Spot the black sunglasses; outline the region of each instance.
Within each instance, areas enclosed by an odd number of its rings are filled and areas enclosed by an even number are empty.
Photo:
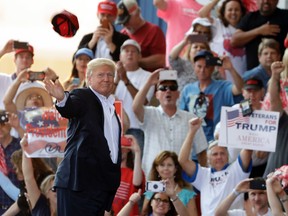
[[[160,85],[158,88],[158,90],[163,91],[167,91],[169,89],[171,91],[177,91],[178,90],[178,86],[176,85],[167,86],[165,85]]]

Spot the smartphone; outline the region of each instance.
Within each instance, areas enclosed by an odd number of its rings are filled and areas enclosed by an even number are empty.
[[[77,85],[77,87],[80,83],[80,79],[78,78],[73,78],[72,83],[73,85]]]
[[[8,122],[9,118],[8,117],[8,113],[7,115],[6,111],[1,111],[0,114],[0,123],[4,123]]]
[[[256,178],[251,181],[250,182],[250,189],[257,190],[266,190],[266,184],[265,179],[261,178]]]
[[[253,111],[250,100],[247,99],[245,100],[240,101],[240,107],[242,111],[242,114],[243,116],[247,116],[251,115]]]
[[[132,142],[131,144],[131,139],[124,136],[122,136],[121,139],[121,146],[131,146]]]
[[[28,79],[31,81],[37,81],[35,80],[43,81],[45,77],[45,72],[43,71],[37,72],[33,71],[29,71],[28,74]]]
[[[13,47],[15,50],[18,49],[28,49],[28,47],[29,43],[27,42],[14,41],[13,43]]]
[[[109,29],[109,21],[106,19],[102,19],[101,22],[101,26],[104,28]]]
[[[166,184],[164,182],[160,181],[147,181],[146,184],[146,191],[157,192],[165,192],[166,190]]]
[[[201,43],[208,43],[208,39],[206,35],[198,34],[191,34],[189,35],[188,36],[188,40],[192,43],[198,43],[196,42]]]
[[[222,66],[223,62],[222,61],[219,57],[207,57],[206,60],[206,65],[209,66]]]
[[[159,79],[160,80],[177,80],[177,71],[175,70],[162,70],[161,72],[160,70]]]

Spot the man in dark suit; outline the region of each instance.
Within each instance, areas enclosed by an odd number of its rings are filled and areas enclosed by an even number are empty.
[[[103,216],[105,210],[110,211],[111,205],[116,191],[120,183],[120,165],[121,159],[120,142],[121,126],[114,107],[114,98],[111,94],[114,87],[115,63],[108,59],[98,58],[89,62],[87,66],[86,80],[88,88],[75,89],[69,93],[64,91],[63,87],[58,80],[54,83],[47,79],[44,80],[45,86],[49,93],[57,99],[56,108],[62,116],[69,119],[67,143],[64,159],[60,164],[56,173],[55,186],[57,193],[57,197],[58,215],[65,216],[81,215],[90,216],[99,215]]]

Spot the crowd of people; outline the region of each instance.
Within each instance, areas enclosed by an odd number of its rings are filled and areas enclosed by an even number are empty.
[[[94,32],[84,35],[72,57],[72,70],[65,81],[60,81],[56,71],[49,67],[40,72],[30,71],[34,61],[34,47],[30,44],[16,49],[14,39],[8,40],[0,51],[0,57],[14,51],[15,72],[10,75],[0,72],[0,214],[6,216],[18,215],[53,216],[103,215],[108,216],[153,216],[269,215],[286,215],[288,210],[288,145],[288,87],[287,83],[288,69],[288,10],[277,8],[278,0],[257,0],[253,1],[235,0],[212,0],[204,6],[193,0],[152,0],[159,16],[169,24],[166,36],[158,26],[145,20],[141,14],[141,9],[136,0],[120,0],[117,5],[113,0],[101,0],[96,13],[100,23]],[[222,106],[230,107],[242,113],[243,101],[248,102],[250,114],[259,110],[279,112],[279,121],[274,153],[260,149],[225,147],[220,141],[221,131],[225,125],[221,116]],[[31,156],[31,129],[32,115],[45,108],[53,108],[58,115],[69,120],[65,126],[66,148],[55,148],[63,154],[61,158],[52,154],[52,157]],[[55,124],[63,126],[63,122],[45,124],[38,119],[37,126],[55,131]],[[52,145],[57,145],[57,138],[50,144],[38,139],[36,144],[52,151]],[[120,112],[116,107],[116,101],[121,101]],[[117,31],[114,25],[122,25],[122,30]]]

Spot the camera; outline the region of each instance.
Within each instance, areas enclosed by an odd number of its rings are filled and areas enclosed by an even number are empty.
[[[121,146],[131,146],[131,139],[124,136],[122,136],[121,139]]]
[[[223,62],[222,61],[219,57],[206,57],[205,61],[206,59],[206,65],[209,66],[222,66]]]
[[[8,113],[7,115],[6,111],[1,111],[0,114],[0,123],[4,123],[8,122],[9,118],[8,117]]]
[[[250,189],[257,190],[266,190],[266,184],[265,179],[261,178],[255,178],[251,181],[250,182]]]
[[[175,70],[163,70],[162,71],[161,70],[159,74],[159,78],[160,82],[162,80],[177,80],[177,71]]]
[[[28,42],[26,42],[14,41],[13,44],[13,48],[16,49],[28,49],[28,44],[29,46]]]
[[[45,72],[43,71],[38,72],[30,71],[28,73],[28,78],[30,81],[34,81],[38,80],[43,81],[45,77]]]
[[[252,111],[251,101],[248,99],[244,100],[243,99],[240,103],[240,107],[242,111],[242,115],[244,116],[248,116],[252,114],[253,110]]]
[[[164,182],[158,181],[147,181],[146,184],[146,191],[157,192],[164,192],[166,190],[166,186]]]

